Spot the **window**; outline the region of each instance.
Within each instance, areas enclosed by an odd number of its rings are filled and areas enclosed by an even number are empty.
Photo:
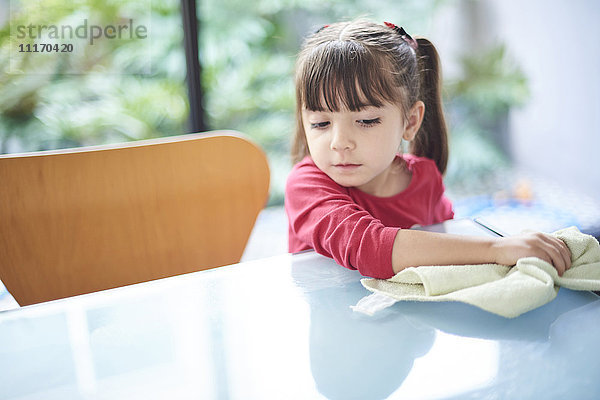
[[[32,151],[126,141],[185,133],[189,110],[185,74],[185,57],[183,45],[182,19],[179,2],[175,0],[154,1],[146,0],[109,1],[95,0],[81,0],[68,3],[49,0],[27,1],[3,0],[8,6],[0,17],[0,68],[5,72],[0,79],[0,149],[1,153]]]

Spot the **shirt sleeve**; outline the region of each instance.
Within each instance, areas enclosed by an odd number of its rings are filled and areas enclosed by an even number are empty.
[[[305,164],[292,170],[286,185],[285,207],[288,215],[290,232],[320,254],[333,258],[338,264],[351,269],[357,269],[362,275],[382,279],[388,279],[394,275],[392,267],[392,251],[395,238],[399,228],[386,227],[377,219],[353,201],[345,188],[337,184],[315,166],[310,164]]]

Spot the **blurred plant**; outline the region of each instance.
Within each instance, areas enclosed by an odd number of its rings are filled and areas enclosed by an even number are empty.
[[[150,2],[146,0],[131,0],[127,2],[92,0],[79,0],[69,4],[55,0],[45,0],[41,2],[21,2],[20,8],[12,10],[9,21],[0,28],[0,68],[7,73],[0,77],[0,152],[32,151],[148,138],[182,133],[188,113],[185,79],[185,62],[181,45],[180,17],[178,13],[178,0],[164,1],[150,9]],[[43,15],[43,25],[65,25],[76,26],[86,19],[105,26],[119,21],[150,16],[144,23],[149,23],[152,30],[152,42],[142,46],[136,40],[100,40],[71,53],[52,54],[46,53],[18,53],[10,36],[10,27],[30,25],[32,16]],[[34,43],[33,39],[25,38],[18,43]],[[35,24],[42,21],[35,17]]]
[[[485,191],[494,174],[510,167],[508,135],[508,119],[510,110],[524,104],[529,96],[528,82],[526,77],[518,65],[508,57],[506,47],[502,44],[497,44],[483,52],[463,57],[461,61],[463,78],[445,84],[447,110],[451,134],[450,141],[451,155],[446,180],[447,186],[455,188],[457,192],[470,193],[476,192],[478,187]]]
[[[529,91],[526,76],[515,62],[509,58],[504,44],[496,44],[484,52],[462,57],[463,78],[450,83],[447,87],[449,96],[461,102],[468,107],[470,112],[478,115],[482,115],[486,118],[494,118],[507,112],[510,108],[523,105],[529,97]]]

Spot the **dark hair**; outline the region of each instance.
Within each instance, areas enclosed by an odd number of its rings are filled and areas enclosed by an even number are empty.
[[[399,105],[406,116],[417,100],[425,102],[425,114],[423,122],[410,148],[411,153],[433,159],[442,174],[446,170],[448,155],[447,130],[442,108],[439,58],[434,46],[427,39],[419,38],[416,52],[409,45],[393,28],[363,20],[331,24],[306,39],[297,60],[295,77],[297,125],[292,148],[292,161],[296,163],[309,154],[302,122],[302,108],[314,111],[338,111],[343,108],[356,112],[366,106],[380,107],[386,102]]]

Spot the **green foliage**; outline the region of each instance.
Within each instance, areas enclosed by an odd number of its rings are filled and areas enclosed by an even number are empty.
[[[526,77],[517,64],[508,57],[506,47],[502,44],[498,44],[481,53],[467,55],[462,58],[463,78],[447,85],[449,96],[462,102],[474,112],[484,114],[486,118],[492,118],[507,112],[510,108],[522,105],[530,97]]]
[[[481,183],[497,172],[510,166],[507,127],[510,109],[524,104],[529,96],[527,78],[515,62],[511,60],[504,45],[497,44],[482,52],[465,56],[461,60],[463,75],[461,79],[445,84],[447,110],[451,121],[451,138],[450,143],[451,155],[446,180],[449,186],[462,187],[460,191],[470,193]]]
[[[447,186],[455,188],[455,191],[465,193],[472,193],[476,191],[476,187],[486,187],[481,183],[483,182],[498,171],[506,169],[509,165],[509,161],[505,154],[484,134],[479,126],[472,121],[466,120],[460,125],[455,127],[450,138],[450,157],[445,182]]]
[[[10,19],[0,29],[0,68],[7,73],[0,77],[0,152],[31,151],[141,139],[182,133],[189,112],[185,84],[185,61],[181,42],[180,19],[177,0],[164,1],[152,9],[148,0],[131,0],[125,3],[117,1],[82,0],[66,3],[55,0],[46,0],[39,2],[21,2],[20,7],[11,9]],[[16,27],[33,25],[34,36],[41,31],[37,25],[70,26],[74,28],[86,23],[102,26],[126,22],[131,18],[152,28],[152,41],[132,40],[125,35],[122,39],[96,41],[91,45],[85,43],[88,39],[65,40],[64,43],[75,43],[75,51],[68,53],[18,53],[17,44],[33,44],[35,40],[28,37],[15,40]],[[43,36],[37,42],[45,42]],[[11,26],[14,32],[11,40]]]

